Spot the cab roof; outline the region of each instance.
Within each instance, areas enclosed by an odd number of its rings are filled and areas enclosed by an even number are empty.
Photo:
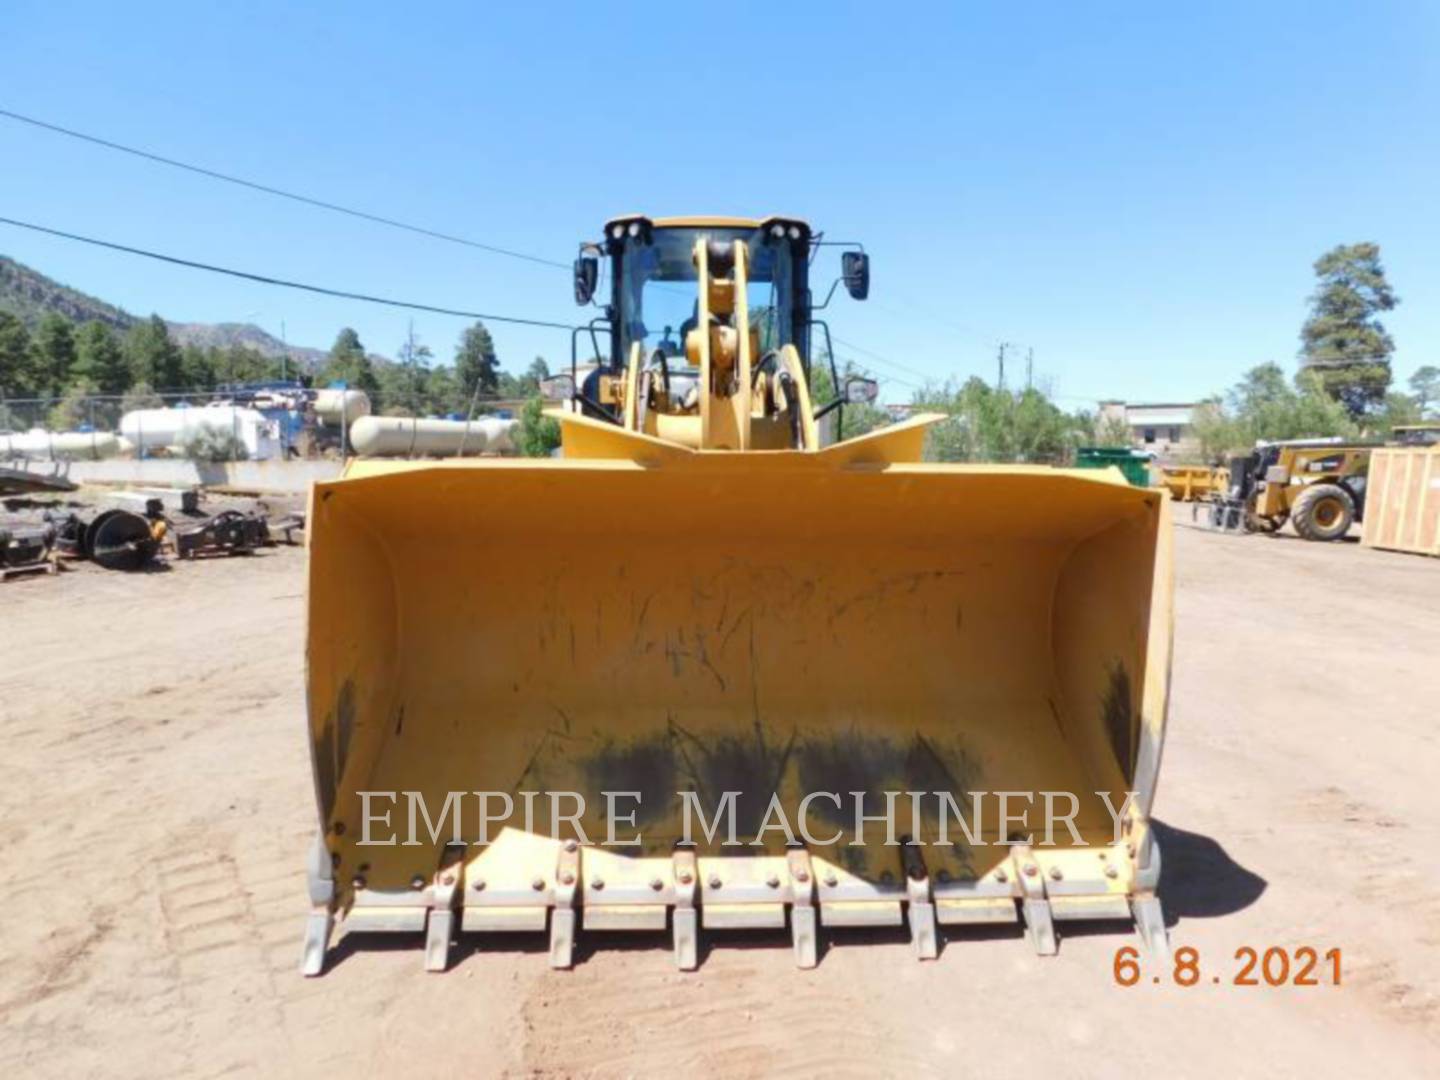
[[[781,215],[771,215],[764,218],[751,218],[716,215],[685,215],[669,217],[659,217],[650,219],[653,226],[658,228],[677,227],[758,228],[766,222],[777,219],[801,225],[809,232],[809,224],[802,219]],[[633,214],[625,214],[609,219],[605,224],[606,231],[614,223],[631,221],[645,215]]]

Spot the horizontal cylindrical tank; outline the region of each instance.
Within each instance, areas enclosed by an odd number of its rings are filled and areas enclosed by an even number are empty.
[[[473,423],[485,431],[487,439],[487,453],[510,453],[515,451],[514,437],[518,428],[518,420],[494,417],[477,418]]]
[[[314,406],[315,414],[320,423],[334,427],[341,426],[342,420],[349,425],[359,418],[371,413],[371,401],[364,391],[356,389],[326,388],[315,391]]]
[[[96,460],[116,455],[120,449],[120,441],[114,433],[98,432],[52,432],[39,427],[23,433],[0,434],[0,458],[24,458],[46,460]]]
[[[258,411],[247,407],[220,405],[216,406],[163,408],[134,410],[123,415],[119,427],[120,434],[141,452],[163,448],[173,452],[183,452],[186,443],[205,429],[220,432],[231,431],[244,445],[251,460],[264,460],[278,455],[280,448],[275,424]]]
[[[479,418],[474,421],[365,416],[359,419],[350,428],[350,442],[356,454],[371,457],[418,456],[475,456],[487,452],[501,452],[513,449],[513,429],[516,421],[493,418]]]

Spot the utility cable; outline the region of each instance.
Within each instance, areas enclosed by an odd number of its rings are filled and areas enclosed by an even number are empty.
[[[483,313],[375,296],[284,279],[195,261],[0,216],[0,223],[91,245],[181,266],[276,286],[362,302],[438,314],[495,322],[572,331],[577,328],[572,324],[510,316]]]
[[[546,266],[569,270],[569,264],[513,250],[357,209],[175,159],[0,108],[0,116],[59,134],[160,164],[285,199],[428,237]]]

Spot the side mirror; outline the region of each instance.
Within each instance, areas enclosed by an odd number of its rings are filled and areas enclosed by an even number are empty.
[[[568,373],[561,373],[539,381],[541,396],[548,401],[567,401],[573,399],[575,395],[575,382]],[[577,296],[579,287],[579,280],[577,275]]]
[[[598,282],[599,268],[598,259],[592,256],[581,256],[574,261],[574,295],[576,304],[582,306],[591,302]]]
[[[851,377],[846,380],[845,387],[845,401],[850,404],[864,404],[873,403],[878,395],[878,384],[876,380],[860,377]]]
[[[870,282],[869,255],[863,252],[847,251],[842,254],[842,277],[848,293],[853,299],[863,301],[868,297]]]

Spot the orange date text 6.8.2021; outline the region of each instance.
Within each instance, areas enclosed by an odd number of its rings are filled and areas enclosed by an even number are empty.
[[[1221,965],[1202,965],[1199,950],[1189,946],[1178,948],[1166,968],[1152,973],[1142,968],[1142,955],[1136,947],[1127,945],[1117,949],[1113,962],[1113,976],[1117,985],[1128,987],[1146,983],[1155,984],[1168,983],[1179,986],[1214,985],[1289,987],[1339,986],[1342,982],[1341,949],[1333,948],[1323,951],[1311,946],[1257,948],[1246,945],[1236,950],[1229,961]]]

